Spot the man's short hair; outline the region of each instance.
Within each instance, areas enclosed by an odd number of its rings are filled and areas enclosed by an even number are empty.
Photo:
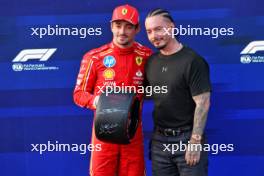
[[[158,16],[158,15],[163,17],[167,19],[171,22],[174,23],[174,21],[170,13],[166,10],[159,8],[153,10],[148,13],[147,18],[149,17]]]

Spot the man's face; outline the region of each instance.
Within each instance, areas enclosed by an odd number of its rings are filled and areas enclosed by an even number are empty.
[[[146,30],[149,41],[158,49],[162,49],[166,47],[169,42],[172,38],[172,36],[166,33],[164,28],[170,28],[174,27],[173,23],[172,23],[167,19],[161,16],[157,15],[158,16],[154,16],[146,18],[145,23]]]
[[[134,25],[133,25],[130,23],[123,20],[116,20],[118,21],[114,21],[111,23],[111,27],[113,35],[113,39],[115,43],[124,48],[128,47],[133,43],[135,36],[139,31],[139,29]]]

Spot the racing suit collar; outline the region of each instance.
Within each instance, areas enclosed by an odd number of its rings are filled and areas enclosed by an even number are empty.
[[[112,47],[114,51],[119,54],[122,55],[130,54],[134,52],[135,44],[134,42],[133,45],[131,47],[127,48],[121,48],[114,44],[114,42],[111,42],[111,49]]]

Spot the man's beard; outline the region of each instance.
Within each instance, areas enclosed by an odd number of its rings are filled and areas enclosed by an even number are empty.
[[[159,50],[165,49],[164,48],[168,45],[165,44],[161,46],[159,46],[155,47]]]
[[[131,43],[128,41],[124,42],[120,43],[119,41],[119,45],[125,46],[124,47],[129,45]]]
[[[119,45],[126,46],[130,44],[130,41],[126,40],[125,41],[119,40],[120,41],[117,40],[119,44]]]
[[[166,43],[162,45],[155,46],[155,44],[156,40],[155,40],[151,43],[153,43],[154,47],[158,49],[159,50],[165,49],[164,48],[168,45]],[[158,41],[159,41],[159,40],[158,39]],[[161,39],[161,41],[162,41],[162,40]]]

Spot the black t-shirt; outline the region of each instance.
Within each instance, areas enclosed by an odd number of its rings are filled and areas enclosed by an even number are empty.
[[[197,54],[191,49],[185,46],[181,50],[171,55],[163,55],[159,52],[152,55],[148,60],[146,67],[146,75],[147,85],[154,87],[155,86],[167,86],[167,94],[166,91],[160,91],[164,93],[153,93],[154,105],[154,110],[153,115],[155,126],[157,125],[164,128],[177,128],[186,126],[190,125],[191,126],[193,125],[193,121],[195,108],[195,103],[192,97],[198,95],[202,93],[211,91],[211,85],[209,75],[209,67],[206,61],[202,57]]]

